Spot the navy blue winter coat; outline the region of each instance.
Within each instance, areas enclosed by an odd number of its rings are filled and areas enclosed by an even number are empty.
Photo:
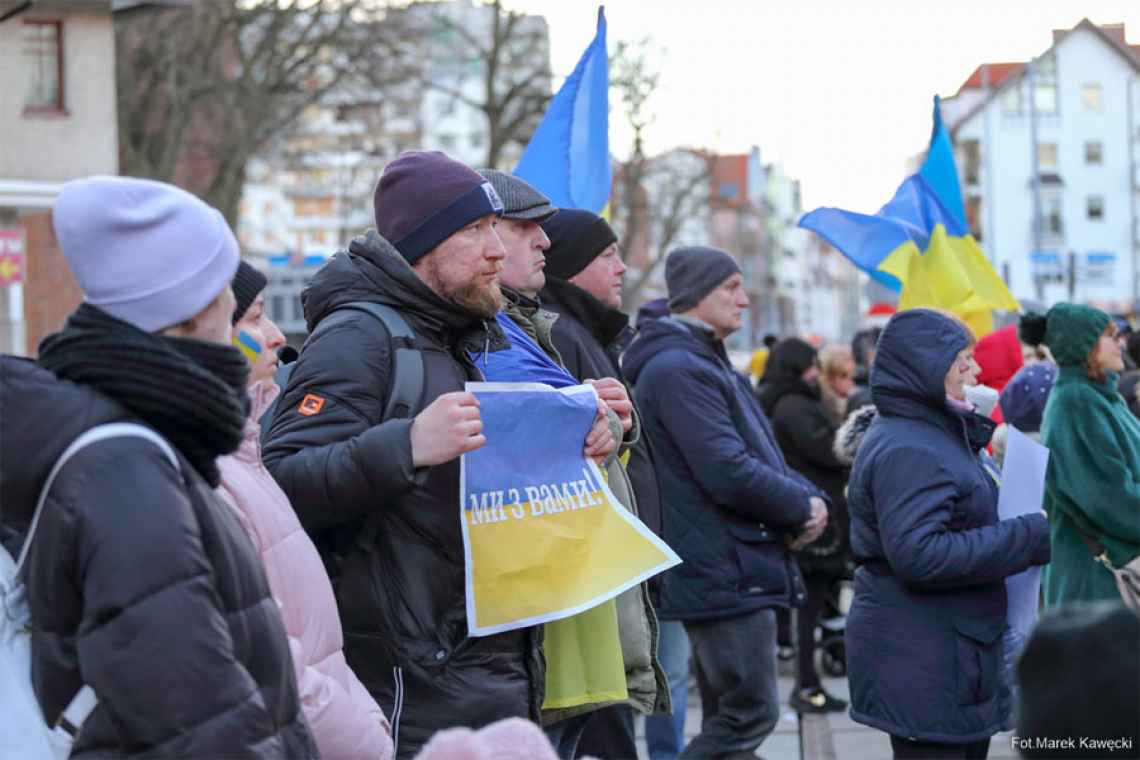
[[[857,561],[855,599],[847,621],[846,640],[853,719],[892,734],[930,742],[965,743],[986,739],[1000,730],[1010,711],[1009,691],[1001,676],[1002,634],[1006,626],[1006,596],[1003,578],[1050,559],[1047,519],[1040,513],[1000,522],[997,516],[998,487],[993,476],[984,469],[977,453],[991,437],[995,423],[977,414],[955,410],[946,403],[944,378],[957,354],[970,344],[965,330],[949,318],[929,310],[911,310],[894,316],[881,337],[871,380],[872,397],[879,413],[859,448],[848,487],[852,549]]]
[[[769,607],[797,605],[803,601],[803,585],[794,559],[786,549],[783,538],[809,520],[811,496],[823,496],[815,486],[786,466],[770,426],[746,379],[731,368],[722,343],[705,330],[670,317],[646,323],[623,358],[623,370],[635,386],[635,399],[657,460],[664,511],[665,539],[684,562],[664,575],[659,616],[665,619],[706,620],[725,618]]]

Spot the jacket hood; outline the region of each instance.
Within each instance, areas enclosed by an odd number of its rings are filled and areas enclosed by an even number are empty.
[[[839,461],[848,466],[853,465],[860,447],[868,430],[878,415],[877,411],[873,405],[868,404],[851,412],[837,432],[833,445],[833,452]]]
[[[946,409],[945,377],[958,353],[969,345],[970,339],[964,327],[943,314],[927,309],[913,309],[896,314],[890,319],[879,340],[877,353],[870,377],[872,399],[880,412],[905,416],[904,408],[916,404],[939,410]]]
[[[75,438],[95,425],[133,418],[123,406],[88,387],[62,380],[30,359],[4,356],[0,358],[0,442],[0,496],[3,524],[0,534],[4,544],[15,556],[19,550],[20,536],[30,523],[43,484],[58,457]]]
[[[764,373],[764,385],[759,394],[759,399],[766,415],[771,418],[776,406],[783,397],[793,394],[800,395],[815,399],[820,398],[820,391],[803,380],[802,375],[816,362],[817,352],[810,344],[800,338],[789,338],[778,343],[771,352]]]
[[[624,354],[622,361],[622,371],[631,384],[636,384],[640,373],[655,355],[671,349],[680,349],[703,356],[714,362],[722,362],[727,361],[722,344],[710,335],[697,336],[699,328],[690,327],[675,317],[670,316],[646,322],[639,330],[637,337]]]
[[[378,302],[412,313],[428,327],[443,331],[462,331],[482,326],[483,320],[435,293],[414,273],[411,267],[390,242],[371,229],[366,235],[352,239],[347,252],[338,252],[316,273],[301,295],[308,331],[312,331],[322,319],[339,306],[354,301]]]
[[[975,349],[975,357],[981,369],[978,379],[978,383],[1000,392],[1021,367],[1023,363],[1020,342],[1017,335],[1017,325],[1009,325],[988,335],[980,340]]]

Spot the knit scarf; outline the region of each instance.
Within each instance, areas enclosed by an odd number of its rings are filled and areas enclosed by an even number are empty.
[[[63,330],[46,338],[40,346],[39,364],[60,378],[91,387],[114,400],[159,432],[178,449],[212,488],[217,486],[221,478],[214,459],[237,450],[241,442],[249,403],[245,390],[249,366],[240,352],[233,347],[192,339],[168,337],[147,333],[85,302],[72,314]]]

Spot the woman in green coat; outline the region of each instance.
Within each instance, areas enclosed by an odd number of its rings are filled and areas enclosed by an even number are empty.
[[[1043,589],[1046,608],[1078,601],[1101,599],[1121,600],[1113,574],[1095,559],[1081,537],[1078,527],[1105,547],[1112,566],[1119,568],[1140,554],[1140,424],[1116,389],[1117,374],[1124,369],[1121,348],[1114,323],[1106,313],[1087,306],[1064,303],[1052,307],[1046,316],[1030,314],[1022,318],[1022,340],[1033,345],[1047,344],[1060,368],[1059,376],[1045,408],[1041,441],[1051,450],[1046,482],[1045,505],[1051,524],[1052,561],[1044,570]]]

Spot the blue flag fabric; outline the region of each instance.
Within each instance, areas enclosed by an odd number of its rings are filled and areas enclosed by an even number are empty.
[[[488,382],[514,382],[543,383],[556,389],[577,385],[577,381],[563,368],[556,364],[505,312],[498,312],[496,319],[511,344],[510,348],[484,354],[470,354],[472,359]]]
[[[523,153],[513,173],[547,195],[555,206],[601,212],[608,202],[612,181],[608,139],[608,61],[604,8],[599,8],[596,36],[583,54],[574,70],[554,97],[535,133]]]
[[[923,178],[945,208],[963,230],[967,229],[967,222],[950,136],[943,123],[940,108],[940,98],[935,95],[932,135],[926,158],[918,174]]]

